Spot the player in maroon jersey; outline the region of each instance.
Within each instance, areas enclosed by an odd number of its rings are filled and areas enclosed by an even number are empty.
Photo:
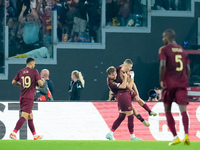
[[[107,83],[109,87],[110,89],[110,93],[111,91],[113,94],[115,96],[113,97],[116,97],[116,95],[117,91],[116,93],[115,90],[118,90],[115,88],[111,88],[113,89],[111,90],[110,86],[111,87],[113,87],[113,84],[115,84],[115,81],[117,76],[114,75],[118,73],[116,73],[116,68],[113,66],[109,67],[107,70],[108,74]],[[149,127],[150,125],[147,121],[143,119],[143,118],[138,112],[135,108],[133,104],[132,103],[133,111],[133,112],[137,119],[141,121],[145,126]],[[130,93],[133,98],[134,92],[135,91],[131,91]],[[113,90],[114,92],[112,92],[112,90]],[[116,99],[117,102],[117,99],[116,98],[114,99]]]
[[[189,60],[186,51],[179,45],[175,42],[175,33],[172,29],[168,29],[164,31],[163,35],[163,39],[162,39],[165,46],[161,47],[159,51],[160,71],[159,70],[160,81],[160,85],[163,90],[162,96],[162,100],[164,103],[165,111],[168,124],[168,126],[170,129],[174,137],[173,141],[169,143],[169,145],[173,145],[177,144],[181,142],[177,134],[175,127],[175,122],[173,117],[171,111],[172,102],[176,102],[179,106],[179,108],[181,112],[184,129],[185,132],[184,145],[189,145],[190,143],[188,133],[188,124],[189,124],[186,106],[188,105],[187,91],[186,87],[188,87],[188,80],[190,75],[190,71]]]
[[[109,87],[116,96],[118,102],[119,116],[114,122],[110,132],[106,135],[106,138],[110,140],[115,140],[113,134],[113,133],[119,126],[124,119],[125,119],[126,115],[128,116],[128,128],[131,136],[131,140],[141,140],[136,137],[133,132],[134,125],[133,122],[133,107],[132,107],[130,91],[127,88],[127,73],[124,72],[122,75],[123,76],[123,80],[121,83],[117,82],[116,81],[117,75],[116,68],[114,67],[110,67],[107,69],[108,77],[107,81]]]
[[[26,68],[20,70],[14,78],[12,82],[13,85],[20,86],[21,88],[20,101],[21,117],[18,121],[15,127],[13,132],[10,134],[10,138],[14,140],[18,140],[17,139],[16,135],[18,131],[22,126],[27,119],[28,119],[28,125],[33,135],[35,141],[43,138],[43,136],[39,135],[36,134],[35,129],[33,122],[33,118],[32,109],[34,101],[34,97],[36,85],[43,86],[43,85],[45,81],[43,80],[41,80],[41,78],[37,70],[35,68],[34,70],[35,64],[35,59],[30,57],[26,59]]]
[[[138,104],[144,108],[149,114],[149,115],[154,116],[155,116],[158,114],[152,111],[151,110],[145,102],[140,98],[138,90],[136,85],[134,81],[134,75],[135,75],[133,71],[132,70],[131,72],[133,63],[130,59],[126,59],[123,64],[123,65],[120,66],[116,68],[117,70],[117,75],[118,73],[116,81],[121,82],[122,82],[123,78],[122,73],[125,72],[129,75],[128,78],[129,76],[128,80],[129,84],[128,89],[130,90],[131,96],[132,99],[138,102]]]

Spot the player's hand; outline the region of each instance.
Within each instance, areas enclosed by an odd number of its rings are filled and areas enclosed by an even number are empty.
[[[163,81],[160,81],[160,85],[163,90],[165,90],[167,88],[164,84]]]
[[[128,76],[127,73],[124,73],[123,75],[125,80],[126,79],[127,79]]]

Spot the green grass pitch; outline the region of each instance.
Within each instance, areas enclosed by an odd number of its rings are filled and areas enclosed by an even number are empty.
[[[184,145],[183,142],[177,145],[169,146],[168,145],[169,141],[96,141],[83,141],[85,140],[80,141],[76,140],[72,141],[68,140],[41,140],[37,141],[29,140],[15,140],[17,141],[9,140],[0,140],[0,150],[198,150],[200,147],[200,141],[193,141],[192,140],[191,145],[187,146]]]

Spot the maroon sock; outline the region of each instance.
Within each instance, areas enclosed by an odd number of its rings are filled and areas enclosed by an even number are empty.
[[[129,116],[128,117],[128,127],[130,134],[133,134],[133,130],[134,126],[133,119],[134,118],[133,114]]]
[[[31,120],[28,120],[28,125],[33,135],[35,135],[36,134],[35,129],[33,122],[33,119],[29,119]]]
[[[166,112],[166,115],[168,126],[170,129],[174,137],[175,136],[177,135],[175,127],[175,122],[173,117],[171,113],[172,112]]]
[[[118,128],[121,123],[125,118],[126,114],[120,113],[118,117],[113,124],[111,131],[113,131],[113,132]]]
[[[147,111],[150,113],[151,111],[147,104],[145,103],[142,107]]]
[[[181,113],[182,117],[182,120],[184,128],[185,134],[188,134],[188,129],[189,119],[187,113],[188,112],[183,112]]]
[[[21,117],[18,121],[15,127],[14,132],[16,132],[17,134],[17,132],[22,126],[26,120],[24,117]]]
[[[136,118],[142,122],[144,121],[143,117],[139,114],[135,116],[137,117]]]

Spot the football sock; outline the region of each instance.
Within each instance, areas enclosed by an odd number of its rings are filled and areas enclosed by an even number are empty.
[[[18,131],[22,126],[26,120],[24,117],[21,117],[18,121],[13,132],[17,133]]]
[[[177,135],[175,127],[175,122],[173,117],[171,113],[172,112],[166,112],[166,115],[168,126],[170,129],[174,137]]]
[[[111,131],[113,131],[113,132],[118,128],[121,123],[125,118],[126,114],[120,113],[118,117],[113,124]]]
[[[137,117],[136,118],[142,122],[144,121],[143,117],[139,114],[135,116]]]
[[[182,117],[182,120],[184,128],[185,134],[188,134],[188,127],[189,121],[188,116],[186,111],[181,113]]]
[[[133,120],[134,122],[133,118],[134,118],[133,114],[129,116],[128,117],[128,127],[130,134],[133,134],[133,129],[134,127]]]
[[[147,111],[150,113],[151,111],[147,104],[145,103],[142,107]]]
[[[35,129],[33,122],[33,119],[29,119],[28,122],[29,129],[30,129],[33,135],[35,135],[36,134]]]

